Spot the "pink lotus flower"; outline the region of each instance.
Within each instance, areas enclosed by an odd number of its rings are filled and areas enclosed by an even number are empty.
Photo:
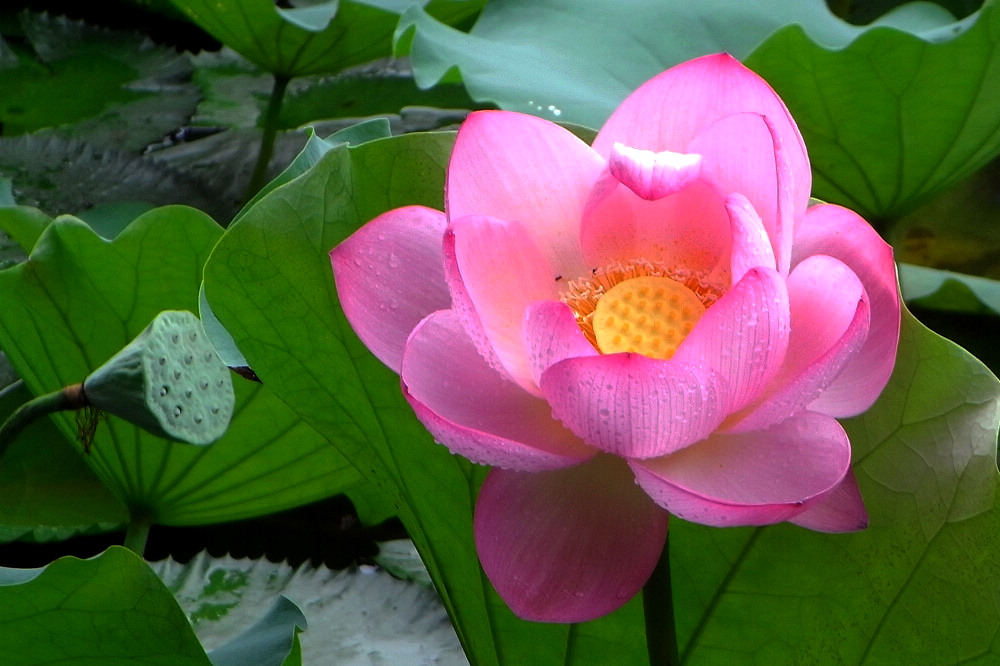
[[[612,612],[633,596],[649,578],[664,544],[669,514],[712,526],[759,525],[788,521],[810,529],[835,532],[863,529],[868,518],[850,467],[851,445],[837,419],[867,411],[884,387],[893,368],[899,333],[900,305],[891,250],[862,218],[840,206],[810,204],[811,175],[804,143],[785,106],[764,81],[725,54],[682,63],[649,81],[622,103],[589,146],[558,125],[516,112],[488,111],[471,114],[458,133],[447,175],[445,213],[416,206],[381,214],[330,253],[344,312],[366,346],[401,376],[402,388],[420,421],[451,451],[492,467],[478,496],[474,529],[481,565],[503,599],[520,617],[547,621],[584,621]]]

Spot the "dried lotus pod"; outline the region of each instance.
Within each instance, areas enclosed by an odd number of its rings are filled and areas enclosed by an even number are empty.
[[[83,389],[87,402],[94,407],[135,424],[160,437],[200,445],[209,444],[224,435],[233,414],[235,399],[229,370],[218,357],[199,319],[188,311],[162,311],[134,340],[84,380]]]

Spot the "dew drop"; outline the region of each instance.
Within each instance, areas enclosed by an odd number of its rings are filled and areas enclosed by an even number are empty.
[[[184,362],[187,366],[192,364],[194,359],[193,354],[189,354],[184,357]]]
[[[200,425],[201,424],[203,420],[203,416],[199,413],[200,414],[195,415],[193,419],[195,423]]]
[[[169,386],[167,385],[162,385],[159,394],[162,398],[163,397],[169,394]]]
[[[180,417],[183,411],[183,409],[181,405],[176,405],[173,411],[173,415],[176,419],[176,417]]]
[[[160,366],[164,366],[166,364],[167,360],[165,356],[161,356],[158,360],[158,362]]]
[[[200,387],[203,391],[208,389],[210,384],[208,380],[202,380],[200,383]]]
[[[179,380],[182,376],[182,372],[176,369],[173,373],[174,381]]]

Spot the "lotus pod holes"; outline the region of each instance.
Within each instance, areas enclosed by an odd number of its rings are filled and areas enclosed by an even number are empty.
[[[129,421],[165,438],[201,445],[208,444],[223,435],[233,414],[235,399],[229,370],[218,357],[199,319],[188,311],[165,311],[160,313],[140,335],[85,380],[84,391],[91,405]]]

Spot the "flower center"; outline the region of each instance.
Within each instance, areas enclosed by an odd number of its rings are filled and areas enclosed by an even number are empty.
[[[592,323],[598,349],[604,353],[635,352],[651,358],[669,359],[705,311],[705,307],[696,294],[685,286],[669,278],[648,276],[630,279],[616,285],[600,299],[595,310]]]
[[[560,298],[572,308],[581,331],[594,347],[603,353],[636,352],[652,358],[669,359],[707,308],[720,298],[725,289],[685,269],[671,268],[642,258],[625,264],[616,263],[593,271],[591,276],[570,281]]]

